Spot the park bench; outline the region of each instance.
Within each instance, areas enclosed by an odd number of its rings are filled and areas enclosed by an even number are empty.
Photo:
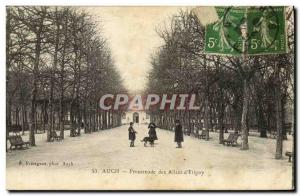
[[[56,131],[53,131],[51,135],[51,139],[52,141],[57,140],[55,141],[60,141],[63,139],[61,137],[57,135]]]
[[[285,156],[288,156],[289,158],[289,160],[287,161],[291,162],[293,155],[293,153],[289,151],[286,151]]]
[[[19,125],[14,124],[16,125],[11,125],[9,128],[9,132],[13,132],[13,134],[18,135],[20,135],[20,132],[22,131],[22,127],[23,126]]]
[[[193,131],[192,134],[193,137],[198,138],[199,132],[199,130],[197,129]]]
[[[223,144],[224,146],[226,142],[227,144],[233,140],[234,134],[232,133],[230,133],[228,137],[228,138],[223,140]]]
[[[36,132],[36,134],[41,134],[45,133],[45,130],[41,129],[37,129]]]
[[[187,129],[185,129],[184,134],[185,135],[191,136],[190,135],[191,132]]]
[[[237,145],[237,142],[239,135],[234,133],[230,133],[228,137],[228,138],[223,140],[223,145],[227,144],[227,146],[230,145],[232,146]]]
[[[274,131],[271,131],[269,135],[269,138],[276,139],[277,135],[278,134]]]
[[[13,136],[9,136],[8,139],[10,143],[10,150],[13,150],[13,146],[15,150],[16,149],[19,149],[17,148],[21,149],[22,147],[22,150],[25,145],[25,148],[28,148],[29,144],[29,142],[24,142],[21,136],[19,135],[15,135]]]
[[[76,131],[74,132],[74,136],[80,136],[80,133]]]
[[[198,139],[205,139],[206,137],[206,130],[202,130],[201,134],[198,135]]]
[[[80,136],[80,133],[75,130],[71,133],[71,135],[69,136],[73,137]],[[91,131],[90,130],[90,132],[91,132]]]

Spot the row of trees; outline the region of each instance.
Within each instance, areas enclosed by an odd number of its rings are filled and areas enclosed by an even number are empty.
[[[22,7],[7,7],[6,36],[6,55],[7,85],[6,98],[7,136],[14,125],[21,125],[23,132],[29,128],[30,132],[29,140],[31,145],[35,145],[35,134],[39,129],[47,130],[47,141],[51,141],[51,135],[54,130],[60,130],[60,137],[64,139],[64,132],[66,125],[70,126],[70,136],[80,135],[80,130],[83,126],[85,133],[120,125],[122,116],[119,112],[105,111],[100,111],[98,106],[101,95],[108,93],[125,93],[125,89],[122,85],[121,78],[116,69],[107,42],[101,34],[101,29],[93,18],[82,9],[68,7],[24,6]]]
[[[170,129],[174,126],[174,119],[180,119],[184,126],[190,131],[194,131],[197,129],[207,130],[206,139],[209,140],[209,130],[219,130],[219,142],[223,144],[224,134],[224,130],[231,128],[242,134],[242,145],[241,149],[245,150],[249,149],[248,142],[249,128],[257,129],[260,133],[260,137],[267,137],[267,131],[274,131],[277,135],[277,139],[276,158],[282,158],[282,141],[285,137],[286,133],[284,127],[287,117],[293,109],[286,112],[289,107],[293,107],[294,97],[294,25],[293,10],[289,9],[286,14],[288,43],[288,52],[287,54],[240,57],[209,55],[203,53],[205,28],[199,22],[198,18],[189,10],[182,10],[177,14],[171,17],[170,25],[166,25],[157,29],[158,35],[163,39],[164,43],[162,47],[152,56],[152,69],[149,75],[149,81],[146,93],[188,93],[197,95],[197,104],[202,108],[198,111],[151,111],[151,118],[163,128]]]

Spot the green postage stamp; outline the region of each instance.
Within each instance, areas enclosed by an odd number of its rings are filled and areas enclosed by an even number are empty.
[[[285,9],[283,6],[279,7],[267,7],[216,7],[216,11],[218,15],[218,20],[211,24],[207,25],[206,29],[205,44],[205,53],[231,55],[241,55],[245,53],[251,55],[274,54],[287,53],[286,25],[285,16]]]

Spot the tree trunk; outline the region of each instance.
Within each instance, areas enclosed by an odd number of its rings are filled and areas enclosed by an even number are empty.
[[[283,140],[287,140],[287,131],[285,127],[285,112],[286,98],[282,98],[281,100],[281,109],[280,113],[281,111],[282,130],[282,134]],[[281,96],[282,97],[282,93]]]
[[[51,70],[51,79],[49,100],[49,115],[47,136],[47,142],[51,142],[52,133],[53,129],[53,86],[54,84],[52,72]]]
[[[22,111],[22,135],[26,134],[25,133],[25,130],[26,126],[25,125],[25,121],[26,109],[24,104],[22,104],[22,109],[21,107]]]
[[[97,104],[97,102],[95,102],[94,106],[95,104],[94,108],[95,106],[94,110],[95,108],[95,131],[98,131],[99,129],[99,119],[98,121],[99,117],[99,114]]]
[[[241,150],[247,150],[249,149],[248,140],[248,133],[247,124],[247,120],[249,105],[250,92],[249,85],[247,79],[244,79],[243,84],[243,104],[242,117],[241,121],[242,137],[242,145]]]
[[[213,132],[213,109],[214,108],[210,107],[209,112],[209,130]],[[211,107],[211,104],[210,105]]]
[[[70,137],[74,137],[75,135],[74,131],[76,131],[76,125],[74,111],[74,98],[71,103],[70,110],[70,118],[71,124],[70,133]]]
[[[86,99],[83,104],[84,104],[83,113],[84,128],[84,133],[88,133],[87,126],[87,112],[86,103]]]
[[[219,144],[223,144],[224,138],[224,119],[225,107],[223,102],[222,100],[220,104],[219,102],[218,120],[219,128]],[[223,97],[223,93],[220,93],[220,97],[222,97]],[[222,98],[220,99],[224,100]]]
[[[21,124],[19,122],[19,106],[16,106],[15,119],[15,124],[17,125]]]
[[[240,133],[238,132],[241,131],[241,119],[242,113],[238,106],[237,105],[234,109],[233,107],[234,113],[234,129],[236,134]]]
[[[258,130],[260,133],[260,137],[267,138],[267,135],[266,122],[262,107],[260,103],[257,104],[259,104],[258,109],[258,123],[257,121],[258,126]]]
[[[59,103],[60,101],[59,106],[60,106],[59,109],[59,115],[60,113],[59,117],[60,125],[59,129],[60,131],[60,135],[61,139],[64,139],[64,113],[63,102],[63,98],[64,96],[62,91],[59,93],[61,93]]]
[[[35,103],[36,97],[37,85],[35,81],[34,83],[31,98],[31,111],[30,118],[31,122],[29,137],[29,142],[31,146],[35,146],[36,145],[35,142],[35,130],[36,132],[35,118],[36,108]]]
[[[208,98],[206,98],[205,105],[204,121],[204,124],[206,135],[205,141],[206,139],[208,142],[209,138],[209,111]]]
[[[64,86],[65,68],[65,64],[66,48],[68,47],[64,46],[62,51],[61,58],[62,58],[60,66],[60,101],[60,118],[61,122],[60,131],[60,135],[61,139],[64,139],[64,119],[65,121],[64,114]],[[64,37],[66,41],[68,37],[68,13],[67,11],[65,15],[64,30]]]
[[[35,59],[33,71],[33,85],[31,95],[31,113],[30,117],[31,123],[29,138],[29,142],[31,146],[35,146],[35,140],[36,124],[35,119],[36,121],[36,106],[37,86],[38,75],[39,69],[39,65],[41,49],[41,35],[43,24],[43,18],[40,23],[38,32],[36,34],[35,54]]]
[[[223,117],[224,115],[223,114],[219,114],[219,131],[220,129],[219,136],[219,144],[223,144],[224,140],[224,128]]]
[[[276,144],[276,152],[275,159],[282,159],[283,143],[282,123],[281,112],[282,107],[281,106],[281,91],[280,86],[281,88],[279,74],[279,69],[278,65],[275,65],[276,80],[275,95],[275,101],[276,107],[275,105],[276,111],[276,129],[277,133]]]

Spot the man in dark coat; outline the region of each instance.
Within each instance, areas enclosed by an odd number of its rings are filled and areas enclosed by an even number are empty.
[[[175,122],[176,127],[175,128],[175,137],[174,141],[177,142],[177,148],[182,148],[182,146],[183,145],[180,143],[184,141],[182,127],[180,124],[180,122],[181,121],[177,120]]]
[[[133,126],[133,122],[130,122],[130,126],[128,130],[129,132],[129,139],[131,142],[130,143],[130,147],[134,147],[134,142],[136,138],[136,133],[138,133],[134,130]]]
[[[151,122],[148,127],[149,131],[148,133],[150,138],[154,140],[158,140],[158,139],[155,128],[158,127],[153,123]]]

